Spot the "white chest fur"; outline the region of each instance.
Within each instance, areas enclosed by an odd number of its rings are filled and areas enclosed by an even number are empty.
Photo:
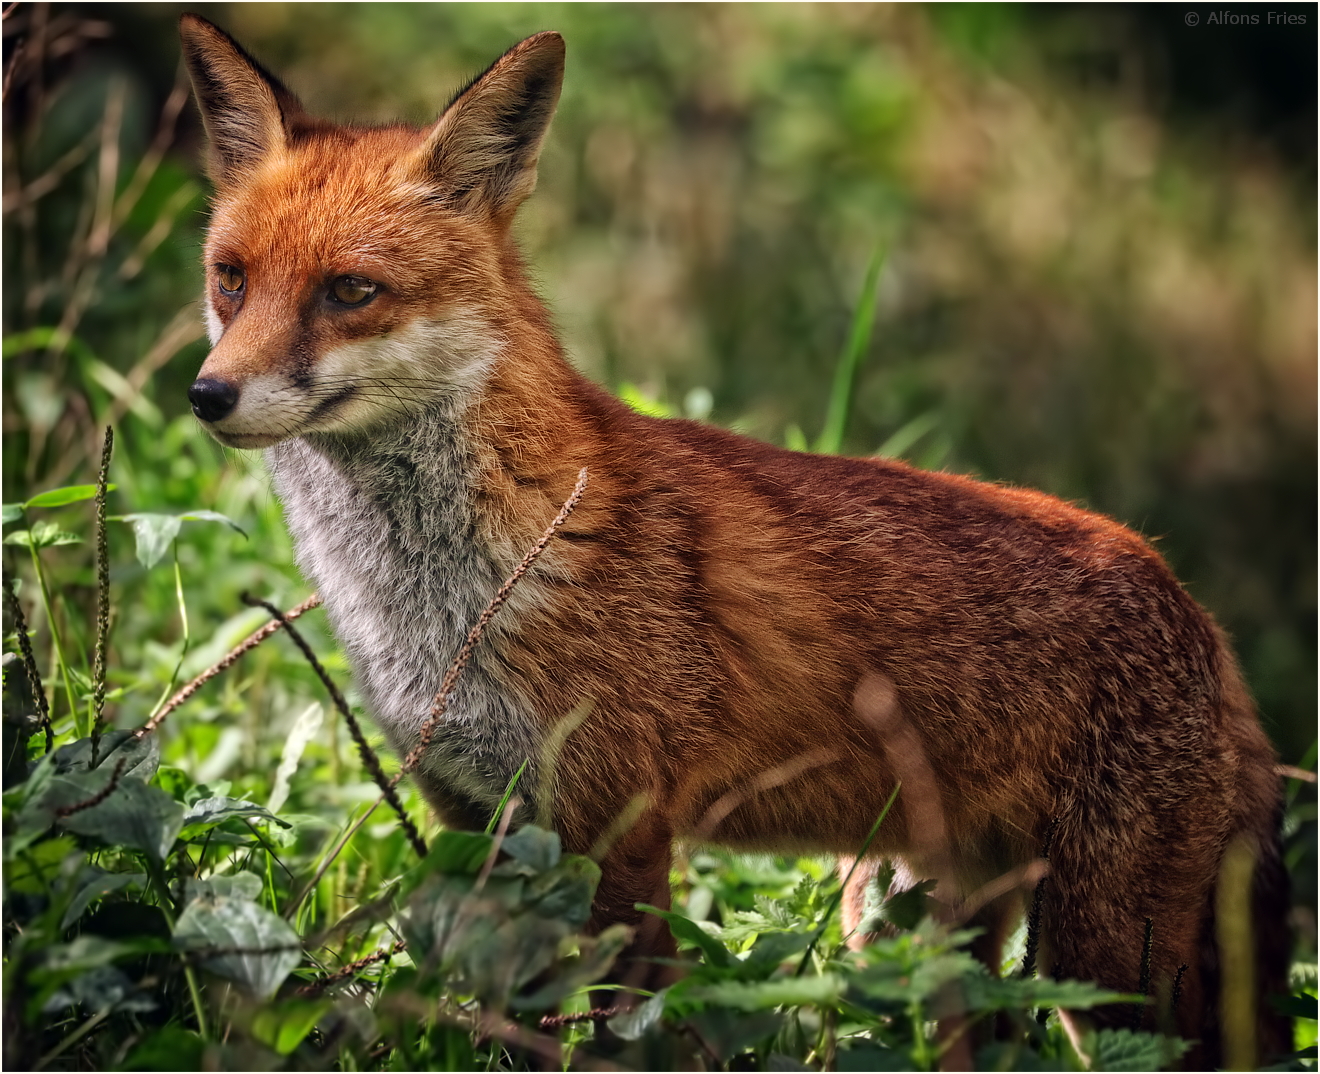
[[[393,432],[353,438],[320,434],[284,441],[266,452],[295,542],[298,565],[317,587],[336,635],[346,649],[364,703],[401,755],[415,743],[445,672],[486,603],[499,587],[502,577],[481,541],[472,507],[473,459],[453,414],[437,409],[418,414]],[[511,685],[487,635],[463,675],[417,775],[425,789],[429,783],[480,808],[493,809],[516,771],[530,761],[518,789],[526,801],[534,796],[541,745],[527,700]]]

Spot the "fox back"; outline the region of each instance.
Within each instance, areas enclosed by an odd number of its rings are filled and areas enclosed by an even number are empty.
[[[215,26],[186,15],[184,49],[210,141],[216,197],[205,253],[211,352],[189,394],[197,415],[228,446],[265,449],[303,570],[316,584],[368,708],[401,753],[414,747],[440,681],[481,610],[587,469],[588,494],[483,637],[415,777],[445,824],[482,828],[520,767],[521,818],[554,825],[568,849],[602,859],[592,924],[633,924],[633,960],[673,954],[672,939],[636,902],[667,905],[672,840],[685,837],[756,850],[856,853],[898,783],[902,789],[873,846],[955,906],[980,902],[978,952],[991,967],[1025,893],[996,882],[1049,852],[1040,920],[1042,968],[1136,992],[1147,962],[1153,991],[1181,995],[1174,1013],[1181,1035],[1203,1042],[1191,1062],[1219,1058],[1213,893],[1226,846],[1243,838],[1257,858],[1257,919],[1278,923],[1286,895],[1276,833],[1280,800],[1272,753],[1221,633],[1143,540],[1117,523],[1045,495],[885,462],[795,454],[693,422],[655,419],[631,411],[570,368],[509,234],[514,211],[529,192],[563,77],[564,43],[543,32],[510,49],[425,128],[336,126],[308,116],[294,96]],[[1283,989],[1288,937],[1268,925],[1257,940],[1264,989]],[[1283,1023],[1262,1012],[1261,1046],[1287,1051]],[[862,903],[855,885],[845,901],[856,926]]]

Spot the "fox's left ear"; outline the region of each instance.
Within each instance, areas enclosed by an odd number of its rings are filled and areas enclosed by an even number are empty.
[[[564,72],[565,44],[558,32],[544,32],[528,38],[507,52],[456,97],[431,129],[417,159],[422,180],[458,210],[485,215],[506,225],[519,205],[534,190],[540,149],[559,97]]]

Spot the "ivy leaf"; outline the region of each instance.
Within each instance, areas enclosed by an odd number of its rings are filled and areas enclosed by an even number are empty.
[[[96,496],[97,488],[96,484],[83,484],[85,485],[70,486],[49,490],[29,499],[21,507],[26,508],[51,508],[91,499]],[[106,486],[108,492],[118,487],[111,483]]]
[[[202,964],[210,971],[239,983],[258,999],[270,999],[301,960],[301,946],[298,935],[286,921],[256,903],[240,898],[217,896],[194,899],[186,908],[176,924],[174,938],[176,948],[186,951],[217,949],[217,953],[203,959]]]

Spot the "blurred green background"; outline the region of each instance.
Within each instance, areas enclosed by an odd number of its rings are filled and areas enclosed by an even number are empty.
[[[236,600],[245,587],[290,604],[304,595],[258,458],[220,450],[194,427],[183,395],[205,352],[197,303],[206,184],[199,174],[200,127],[180,72],[174,20],[194,9],[222,24],[321,115],[363,121],[428,121],[469,77],[526,34],[553,27],[568,39],[568,77],[534,194],[518,224],[535,277],[576,364],[602,383],[780,444],[816,440],[837,358],[873,251],[886,249],[876,329],[861,368],[843,448],[1040,488],[1117,517],[1153,539],[1191,591],[1229,629],[1282,760],[1314,767],[1316,630],[1316,7],[1276,5],[1304,23],[1245,26],[1186,25],[1182,6],[1057,5],[17,4],[5,9],[4,500],[10,503],[57,485],[93,480],[102,427],[112,421],[120,435],[111,512],[219,509],[249,534],[188,522],[176,548],[193,638],[185,643],[169,561],[150,570],[135,562],[127,526],[111,533],[119,605],[114,630],[120,723],[141,722],[173,674],[188,674],[261,619]],[[281,735],[315,689],[303,670],[277,676],[263,648],[246,674],[192,720],[215,722],[196,759],[218,773],[260,763],[262,735]],[[50,550],[64,577],[54,613],[92,607],[86,546]],[[1314,899],[1314,835],[1293,851],[1305,903]]]

